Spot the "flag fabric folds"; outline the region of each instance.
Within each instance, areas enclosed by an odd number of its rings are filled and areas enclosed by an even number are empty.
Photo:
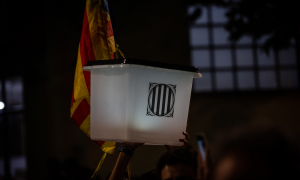
[[[114,36],[109,11],[108,4],[107,0],[86,0],[86,5],[84,13],[82,29],[78,52],[77,62],[76,66],[73,89],[72,97],[71,110],[71,118],[76,122],[79,127],[86,135],[90,137],[90,72],[84,71],[83,72],[82,68],[89,61],[114,59],[113,55],[116,50]],[[114,151],[115,146],[115,142],[99,141],[95,141],[101,148],[104,152],[112,154]]]

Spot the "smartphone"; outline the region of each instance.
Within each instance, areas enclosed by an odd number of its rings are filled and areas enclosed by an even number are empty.
[[[197,142],[200,154],[202,157],[203,161],[206,161],[205,150],[205,146],[204,139],[202,134],[197,134],[196,138],[197,136]]]

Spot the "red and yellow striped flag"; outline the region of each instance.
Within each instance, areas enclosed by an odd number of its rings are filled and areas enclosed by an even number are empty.
[[[88,61],[114,59],[113,54],[116,50],[114,36],[109,11],[107,0],[86,0],[86,4],[83,21],[81,37],[78,50],[78,54],[76,68],[75,73],[71,107],[71,118],[76,122],[79,127],[86,135],[90,137],[90,72],[84,71],[83,72],[82,67],[86,65]],[[104,152],[112,154],[114,151],[115,146],[115,142],[99,141],[95,141],[101,148]]]

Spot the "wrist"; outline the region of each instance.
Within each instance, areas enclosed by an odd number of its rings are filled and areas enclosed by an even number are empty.
[[[118,150],[118,151],[128,155],[131,157],[133,156],[135,148],[125,143],[122,143]]]

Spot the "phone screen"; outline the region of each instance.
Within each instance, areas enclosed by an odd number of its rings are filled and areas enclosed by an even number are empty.
[[[204,144],[202,139],[199,139],[197,140],[200,153],[200,154],[202,157],[203,161],[206,161],[205,151],[204,148]]]

